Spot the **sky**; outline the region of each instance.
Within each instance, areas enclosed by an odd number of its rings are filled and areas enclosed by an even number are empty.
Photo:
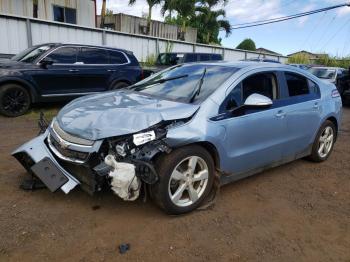
[[[224,33],[219,33],[222,40],[222,45],[226,47],[235,48],[240,42],[246,38],[251,38],[255,42],[257,47],[262,47],[286,55],[301,50],[305,50],[316,53],[327,53],[341,57],[344,56],[350,56],[350,7],[344,7],[316,14],[309,16],[273,24],[243,29],[239,29],[233,30],[232,34],[226,38]],[[262,20],[267,19],[304,12],[334,5],[350,2],[350,0],[229,0],[227,5],[222,7],[226,12],[226,18],[230,21],[231,25]],[[128,0],[107,0],[107,8],[113,10],[114,13],[124,13],[139,16],[148,12],[148,8],[146,0],[137,0],[135,6],[128,6]],[[152,19],[163,21],[164,19],[160,12],[161,6],[156,6],[152,12]],[[100,12],[102,0],[97,0],[97,11]]]

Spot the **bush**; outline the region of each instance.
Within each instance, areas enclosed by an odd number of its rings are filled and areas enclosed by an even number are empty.
[[[346,68],[346,69],[350,67],[350,57],[338,58],[340,57],[331,57],[327,55],[324,55],[315,61],[316,64],[325,65],[323,66],[339,67]]]
[[[145,62],[141,63],[145,66],[149,66],[150,67],[155,65],[156,64],[156,60],[157,58],[155,54],[151,54],[147,56]]]
[[[304,54],[298,54],[288,57],[288,63],[299,64],[309,64],[311,63],[308,56]]]
[[[249,51],[256,51],[256,47],[255,43],[252,39],[248,38],[244,40],[235,48]]]

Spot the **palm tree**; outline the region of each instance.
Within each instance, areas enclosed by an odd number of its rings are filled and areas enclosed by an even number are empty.
[[[152,13],[152,9],[155,5],[160,4],[161,4],[162,0],[147,0],[148,6],[149,10],[148,8],[147,25],[147,34],[151,33],[150,32],[150,29]],[[136,3],[136,0],[129,0],[129,5],[132,5]]]
[[[224,30],[227,37],[231,32],[231,26],[228,20],[222,18],[226,16],[225,10],[221,9],[213,11],[210,6],[197,6],[196,11],[197,13],[192,22],[195,23],[198,30],[198,39],[200,42],[208,44],[213,42],[219,44],[220,40],[218,39],[218,35],[220,30]]]
[[[165,0],[163,1],[162,12],[163,17],[168,10],[169,14],[169,15],[166,20],[170,21],[171,23],[176,24],[181,26],[182,31],[185,31],[185,27],[189,22],[191,18],[194,14],[195,8],[195,4],[199,1],[197,0]],[[177,17],[173,19],[172,18],[172,12],[176,10],[177,16]]]

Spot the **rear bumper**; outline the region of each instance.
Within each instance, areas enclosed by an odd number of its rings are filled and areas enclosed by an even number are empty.
[[[68,172],[59,164],[46,145],[45,140],[48,135],[48,129],[45,133],[38,136],[16,149],[12,154],[12,156],[16,157],[19,161],[27,170],[30,169],[30,166],[26,166],[21,160],[20,162],[20,156],[24,155],[28,157],[35,163],[37,163],[46,157],[51,159],[58,169],[62,171],[63,175],[67,177],[68,181],[62,186],[61,185],[61,190],[67,194],[76,186],[81,183],[72,175]]]

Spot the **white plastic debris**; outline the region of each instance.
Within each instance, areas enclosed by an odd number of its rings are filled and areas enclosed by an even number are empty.
[[[114,169],[108,174],[112,179],[111,183],[112,189],[118,196],[124,200],[128,201],[132,201],[138,198],[141,186],[141,182],[137,176],[136,178],[135,171],[135,166],[129,163],[117,162],[112,154],[105,157],[105,163]]]
[[[156,136],[154,130],[146,132],[133,135],[133,143],[137,146],[144,144],[156,139]]]

